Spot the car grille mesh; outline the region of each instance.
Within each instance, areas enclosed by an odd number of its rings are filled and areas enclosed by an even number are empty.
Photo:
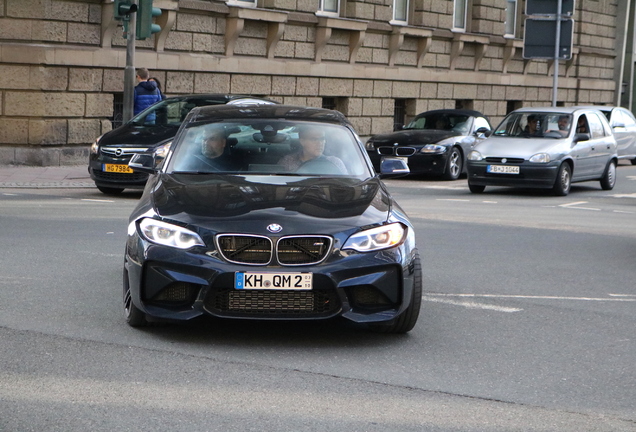
[[[524,162],[524,158],[511,158],[491,157],[487,157],[485,162],[492,163],[503,163],[516,164],[520,164]],[[503,159],[507,159],[504,163]]]
[[[301,265],[318,263],[324,259],[330,247],[331,240],[328,237],[287,237],[280,240],[277,245],[277,255],[279,263],[285,265]]]
[[[378,154],[386,156],[396,155],[397,156],[405,156],[407,157],[415,154],[417,149],[412,147],[397,147],[399,146],[392,147],[386,146],[382,146],[377,148]]]
[[[93,174],[96,179],[112,181],[144,181],[148,178],[148,174],[139,172],[127,173],[115,173],[102,171],[94,169]]]
[[[244,290],[220,289],[215,292],[208,306],[217,311],[229,314],[249,315],[306,316],[331,314],[340,306],[337,299],[332,297],[332,292],[319,290],[303,291],[279,290]]]
[[[307,265],[319,263],[326,258],[331,246],[331,238],[324,236],[291,236],[281,238],[276,244],[276,255],[279,265]],[[266,237],[237,235],[219,235],[218,240],[219,251],[226,260],[235,263],[257,265],[264,265],[270,263],[274,252],[273,247],[273,242]]]
[[[226,236],[219,236],[218,241],[220,251],[225,258],[230,262],[250,264],[266,264],[271,261],[272,251],[272,244],[270,240],[264,237],[228,235]]]
[[[103,154],[120,157],[131,156],[138,153],[143,153],[147,151],[147,148],[133,148],[111,147],[101,147],[100,151]]]

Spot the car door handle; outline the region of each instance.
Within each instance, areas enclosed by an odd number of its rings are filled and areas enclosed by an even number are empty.
[[[595,150],[595,147],[591,147],[591,150]]]

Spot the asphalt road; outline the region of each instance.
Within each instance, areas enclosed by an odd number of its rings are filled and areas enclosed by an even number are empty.
[[[567,198],[503,188],[487,188],[483,195],[470,195],[465,180],[441,182],[424,179],[389,180],[387,184],[416,224],[418,242],[424,261],[425,299],[419,323],[408,336],[378,335],[346,323],[264,323],[204,320],[183,325],[134,330],[124,323],[121,308],[121,271],[128,216],[139,195],[132,193],[111,199],[92,189],[1,189],[0,199],[0,431],[101,431],[154,430],[177,431],[270,431],[636,431],[636,297],[634,259],[636,255],[636,167],[620,165],[616,189],[602,192],[597,182],[575,185]]]

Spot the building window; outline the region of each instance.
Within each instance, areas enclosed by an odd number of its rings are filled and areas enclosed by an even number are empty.
[[[322,108],[338,111],[345,115],[348,115],[349,98],[345,97],[322,97]]]
[[[407,99],[394,99],[394,121],[393,130],[400,130],[404,127],[406,120]]]
[[[335,110],[336,108],[336,98],[332,97],[323,97],[322,100],[322,108],[326,109]]]
[[[453,29],[457,31],[467,31],[468,0],[454,0],[453,25]]]
[[[251,8],[256,8],[257,6],[257,0],[229,0],[225,3],[230,6],[235,6]]]
[[[393,18],[392,22],[399,24],[406,24],[408,21],[409,0],[394,0],[393,5]]]
[[[508,100],[506,106],[506,114],[508,114],[513,111],[522,107],[523,107],[523,103],[522,101],[514,100]]]
[[[473,100],[456,100],[455,105],[455,109],[472,110],[473,110],[474,102]]]
[[[115,129],[121,126],[123,122],[123,115],[124,93],[114,93],[113,96],[113,116],[110,120],[112,125],[112,128]]]
[[[320,10],[317,12],[322,15],[335,16],[340,16],[340,4],[339,0],[320,0]]]
[[[506,8],[505,31],[505,36],[512,37],[516,37],[517,23],[517,0],[506,0]]]

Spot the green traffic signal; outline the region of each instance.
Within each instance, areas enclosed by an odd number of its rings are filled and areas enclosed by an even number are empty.
[[[153,18],[161,15],[163,10],[153,7],[153,0],[139,0],[139,2],[136,19],[136,40],[143,40],[149,37],[154,33],[161,31],[161,27],[157,24],[153,24]]]

